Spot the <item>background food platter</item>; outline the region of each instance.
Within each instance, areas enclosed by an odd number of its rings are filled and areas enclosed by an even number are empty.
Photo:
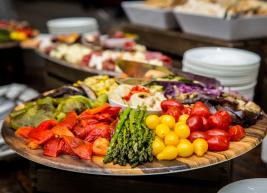
[[[202,157],[198,157],[194,155],[188,158],[178,158],[177,160],[169,161],[155,161],[133,168],[129,166],[122,166],[110,164],[104,164],[101,157],[93,156],[91,161],[80,160],[80,159],[65,155],[54,158],[43,156],[42,150],[30,150],[25,144],[24,140],[15,136],[14,130],[9,125],[9,116],[5,120],[2,129],[2,134],[5,141],[14,151],[23,157],[37,163],[54,168],[81,173],[84,173],[100,175],[120,175],[124,176],[145,175],[150,175],[174,173],[187,171],[210,166],[231,160],[253,149],[261,143],[267,132],[267,117],[264,115],[262,119],[258,120],[256,124],[246,129],[247,134],[240,142],[231,142],[229,150],[218,152],[208,152]]]
[[[75,82],[77,81],[77,77],[80,79],[86,78],[86,77],[94,75],[108,75],[114,77],[116,77],[120,75],[120,73],[110,71],[102,70],[91,69],[87,67],[83,67],[78,65],[68,63],[68,62],[54,58],[51,57],[44,53],[40,51],[36,50],[36,53],[41,57],[46,60],[46,64],[48,73],[50,73],[56,76],[60,76],[61,79],[63,76],[59,74],[64,74],[66,81],[71,82]]]

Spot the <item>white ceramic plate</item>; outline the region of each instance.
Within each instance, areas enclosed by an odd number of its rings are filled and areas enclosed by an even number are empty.
[[[185,59],[191,63],[196,64],[208,66],[215,66],[215,65],[223,67],[241,67],[254,65],[260,63],[260,57],[256,54],[255,53],[244,50],[232,48],[216,47],[203,47],[201,48],[197,48],[191,49],[185,52],[184,57]],[[257,67],[256,65],[255,68]]]
[[[266,193],[267,191],[267,178],[256,178],[254,179],[249,179],[237,181],[226,186],[219,190],[218,193]]]

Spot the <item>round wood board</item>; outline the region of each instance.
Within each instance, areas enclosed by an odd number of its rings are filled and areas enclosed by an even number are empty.
[[[110,164],[103,164],[103,158],[95,156],[94,155],[91,161],[78,159],[78,158],[66,155],[62,155],[56,158],[47,157],[42,155],[43,149],[33,150],[29,149],[25,144],[25,140],[16,136],[14,130],[9,125],[9,118],[7,117],[2,127],[2,134],[5,141],[10,147],[20,155],[25,158],[37,163],[54,168],[59,169],[81,173],[84,173],[100,175],[120,175],[124,176],[143,175],[150,175],[174,173],[187,171],[215,165],[235,158],[251,150],[261,143],[262,139],[265,137],[267,130],[267,117],[265,116],[255,124],[249,128],[246,128],[246,136],[240,142],[231,142],[229,150],[218,152],[213,152],[209,151],[202,157],[198,157],[194,155],[188,158],[177,158],[177,160],[169,161],[155,161],[141,165],[135,168],[131,168],[130,166],[122,166]]]

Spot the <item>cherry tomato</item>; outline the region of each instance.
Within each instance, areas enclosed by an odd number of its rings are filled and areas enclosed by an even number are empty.
[[[230,137],[231,141],[240,141],[245,135],[245,131],[243,127],[239,125],[234,125],[236,126],[230,127],[230,128],[228,132],[229,132]]]
[[[215,128],[207,131],[206,132],[207,136],[223,136],[227,138],[229,140],[230,140],[230,136],[229,133],[224,130]]]
[[[228,137],[222,136],[208,136],[207,140],[208,144],[208,149],[212,151],[224,151],[228,149],[229,149],[229,145],[230,143],[228,139],[226,138]]]
[[[203,127],[202,130],[205,131],[209,129],[210,127],[208,121],[208,119],[204,117],[200,117],[202,118]]]
[[[188,138],[192,143],[195,139],[201,138],[203,139],[207,139],[207,137],[208,137],[206,133],[202,131],[195,131],[193,132],[192,132]]]
[[[164,111],[163,110],[162,115],[170,115],[174,117],[175,121],[178,121],[181,114],[179,109],[175,107],[171,107],[168,109],[166,110],[168,111]]]
[[[200,130],[203,128],[203,122],[201,117],[196,115],[192,116],[190,116],[187,120],[187,124],[189,127],[191,132],[195,131]]]
[[[232,119],[230,115],[225,111],[219,111],[217,112],[213,115],[212,115],[208,118],[208,122],[211,128],[217,128],[225,130],[228,130],[228,128],[230,125],[232,121]]]
[[[201,102],[197,102],[192,109],[191,114],[192,115],[196,115],[200,116],[207,117],[210,115],[210,112],[208,108],[205,104]]]
[[[184,107],[183,108],[183,104],[173,99],[167,99],[169,100],[165,100],[161,102],[161,108],[163,111],[167,111],[170,107],[175,107],[181,111]]]

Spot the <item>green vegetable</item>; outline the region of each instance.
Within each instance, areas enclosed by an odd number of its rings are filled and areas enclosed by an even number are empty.
[[[153,133],[144,123],[146,116],[146,111],[143,109],[139,109],[135,110],[128,107],[121,115],[115,133],[112,138],[107,154],[104,159],[104,163],[114,162],[114,164],[125,165],[128,163],[133,167],[135,167],[140,164],[153,161],[152,148],[152,144],[154,137]]]
[[[15,129],[24,126],[32,126],[36,127],[42,122],[46,120],[53,119],[62,120],[65,116],[67,112],[75,111],[78,113],[80,113],[86,109],[91,108],[93,103],[96,108],[103,100],[104,102],[104,97],[100,98],[98,102],[92,103],[92,102],[89,98],[79,95],[70,96],[65,98],[55,98],[47,97],[39,99],[33,102],[26,103],[22,109],[15,111],[11,112],[10,116],[11,120],[11,126]]]

